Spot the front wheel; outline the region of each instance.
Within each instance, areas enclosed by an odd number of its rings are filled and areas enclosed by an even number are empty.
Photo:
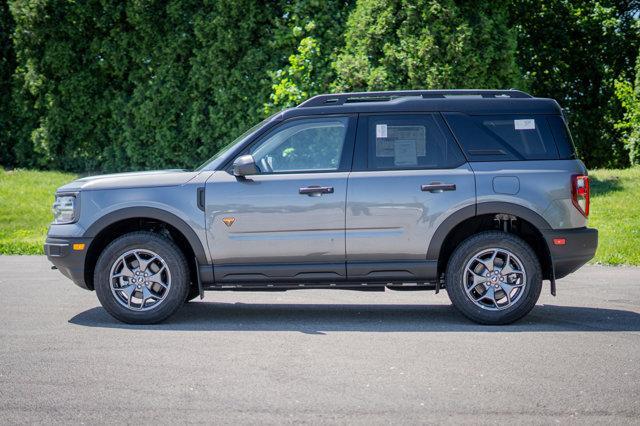
[[[539,262],[535,253],[527,243],[515,235],[496,231],[489,231],[472,236],[460,244],[451,257],[448,263],[445,282],[448,295],[455,308],[471,320],[483,324],[507,324],[518,320],[530,312],[538,300],[542,286],[542,276]]]
[[[105,248],[99,257],[95,268],[94,284],[98,299],[107,312],[120,321],[135,324],[150,324],[160,322],[174,313],[184,302],[188,294],[189,278],[187,263],[181,250],[170,240],[158,234],[140,231],[127,234],[116,239]]]

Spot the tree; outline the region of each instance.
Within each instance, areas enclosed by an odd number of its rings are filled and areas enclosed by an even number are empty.
[[[292,107],[317,94],[329,91],[335,78],[335,74],[332,64],[336,59],[338,48],[343,45],[343,33],[347,18],[353,6],[353,1],[339,0],[299,0],[288,3],[285,7],[282,17],[278,19],[272,49],[288,54],[286,66],[271,73],[273,84],[273,91],[265,108],[266,114],[288,107]]]
[[[629,162],[634,165],[640,164],[640,54],[637,58],[635,70],[635,81],[633,85],[630,81],[622,80],[616,81],[616,94],[624,109],[624,117],[616,124],[616,128],[622,131],[625,139],[625,147],[629,153]]]
[[[334,87],[338,90],[375,90],[449,88],[508,88],[520,85],[519,72],[515,62],[516,34],[507,26],[508,15],[506,2],[465,2],[422,0],[361,0],[349,18],[345,35],[345,46],[334,65],[338,76]]]
[[[111,171],[173,167],[192,167],[233,139],[247,127],[261,119],[271,90],[269,71],[283,67],[282,55],[269,49],[275,18],[283,13],[279,3],[244,0],[207,1],[203,4],[194,0],[107,2],[92,0],[80,3],[57,0],[33,0],[28,2],[16,1],[11,6],[16,23],[15,44],[19,64],[15,76],[24,114],[25,129],[14,148],[21,165],[77,171]]]
[[[0,165],[12,165],[14,161],[12,149],[12,141],[11,128],[13,119],[12,108],[12,80],[16,67],[15,54],[11,37],[14,26],[14,22],[9,10],[9,6],[7,0],[0,0]]]
[[[534,95],[555,98],[567,112],[572,133],[580,156],[589,167],[620,167],[628,164],[628,156],[619,133],[613,126],[623,115],[622,107],[614,95],[614,82],[622,75],[632,76],[640,39],[638,23],[638,1],[623,1],[515,0],[512,9],[512,20],[518,31],[518,62],[523,71],[526,84]]]

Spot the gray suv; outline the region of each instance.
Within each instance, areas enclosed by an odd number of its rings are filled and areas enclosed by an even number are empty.
[[[446,289],[453,305],[468,318],[483,324],[506,324],[522,318],[536,305],[544,280],[549,280],[551,293],[555,295],[557,281],[593,258],[597,244],[597,231],[586,227],[589,210],[589,181],[584,164],[577,159],[561,108],[555,100],[536,98],[517,90],[430,90],[319,95],[270,117],[243,134],[196,170],[172,170],[106,175],[79,179],[58,189],[45,248],[49,261],[81,288],[95,290],[104,309],[123,322],[143,324],[161,322],[189,300],[203,296],[205,291],[282,291],[298,289],[332,289],[365,291]]]

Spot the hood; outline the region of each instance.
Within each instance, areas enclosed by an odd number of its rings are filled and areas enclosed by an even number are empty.
[[[130,188],[154,187],[175,186],[185,184],[200,173],[177,169],[172,170],[149,171],[139,172],[110,174],[86,177],[78,179],[59,188],[58,191],[76,191]]]

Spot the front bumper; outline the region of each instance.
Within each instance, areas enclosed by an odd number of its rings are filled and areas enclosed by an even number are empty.
[[[91,238],[62,238],[48,237],[44,245],[44,251],[49,261],[64,275],[70,279],[81,288],[91,290],[86,283],[85,274],[85,261],[87,250],[91,242]],[[74,250],[72,245],[77,243],[84,243],[84,250]]]
[[[557,230],[551,230],[543,231],[543,235],[549,249],[553,266],[555,279],[560,279],[573,272],[585,264],[594,257],[598,243],[598,233],[597,229],[588,228],[584,228]],[[563,245],[558,245],[554,244],[554,239],[561,239],[562,237],[567,242]]]

